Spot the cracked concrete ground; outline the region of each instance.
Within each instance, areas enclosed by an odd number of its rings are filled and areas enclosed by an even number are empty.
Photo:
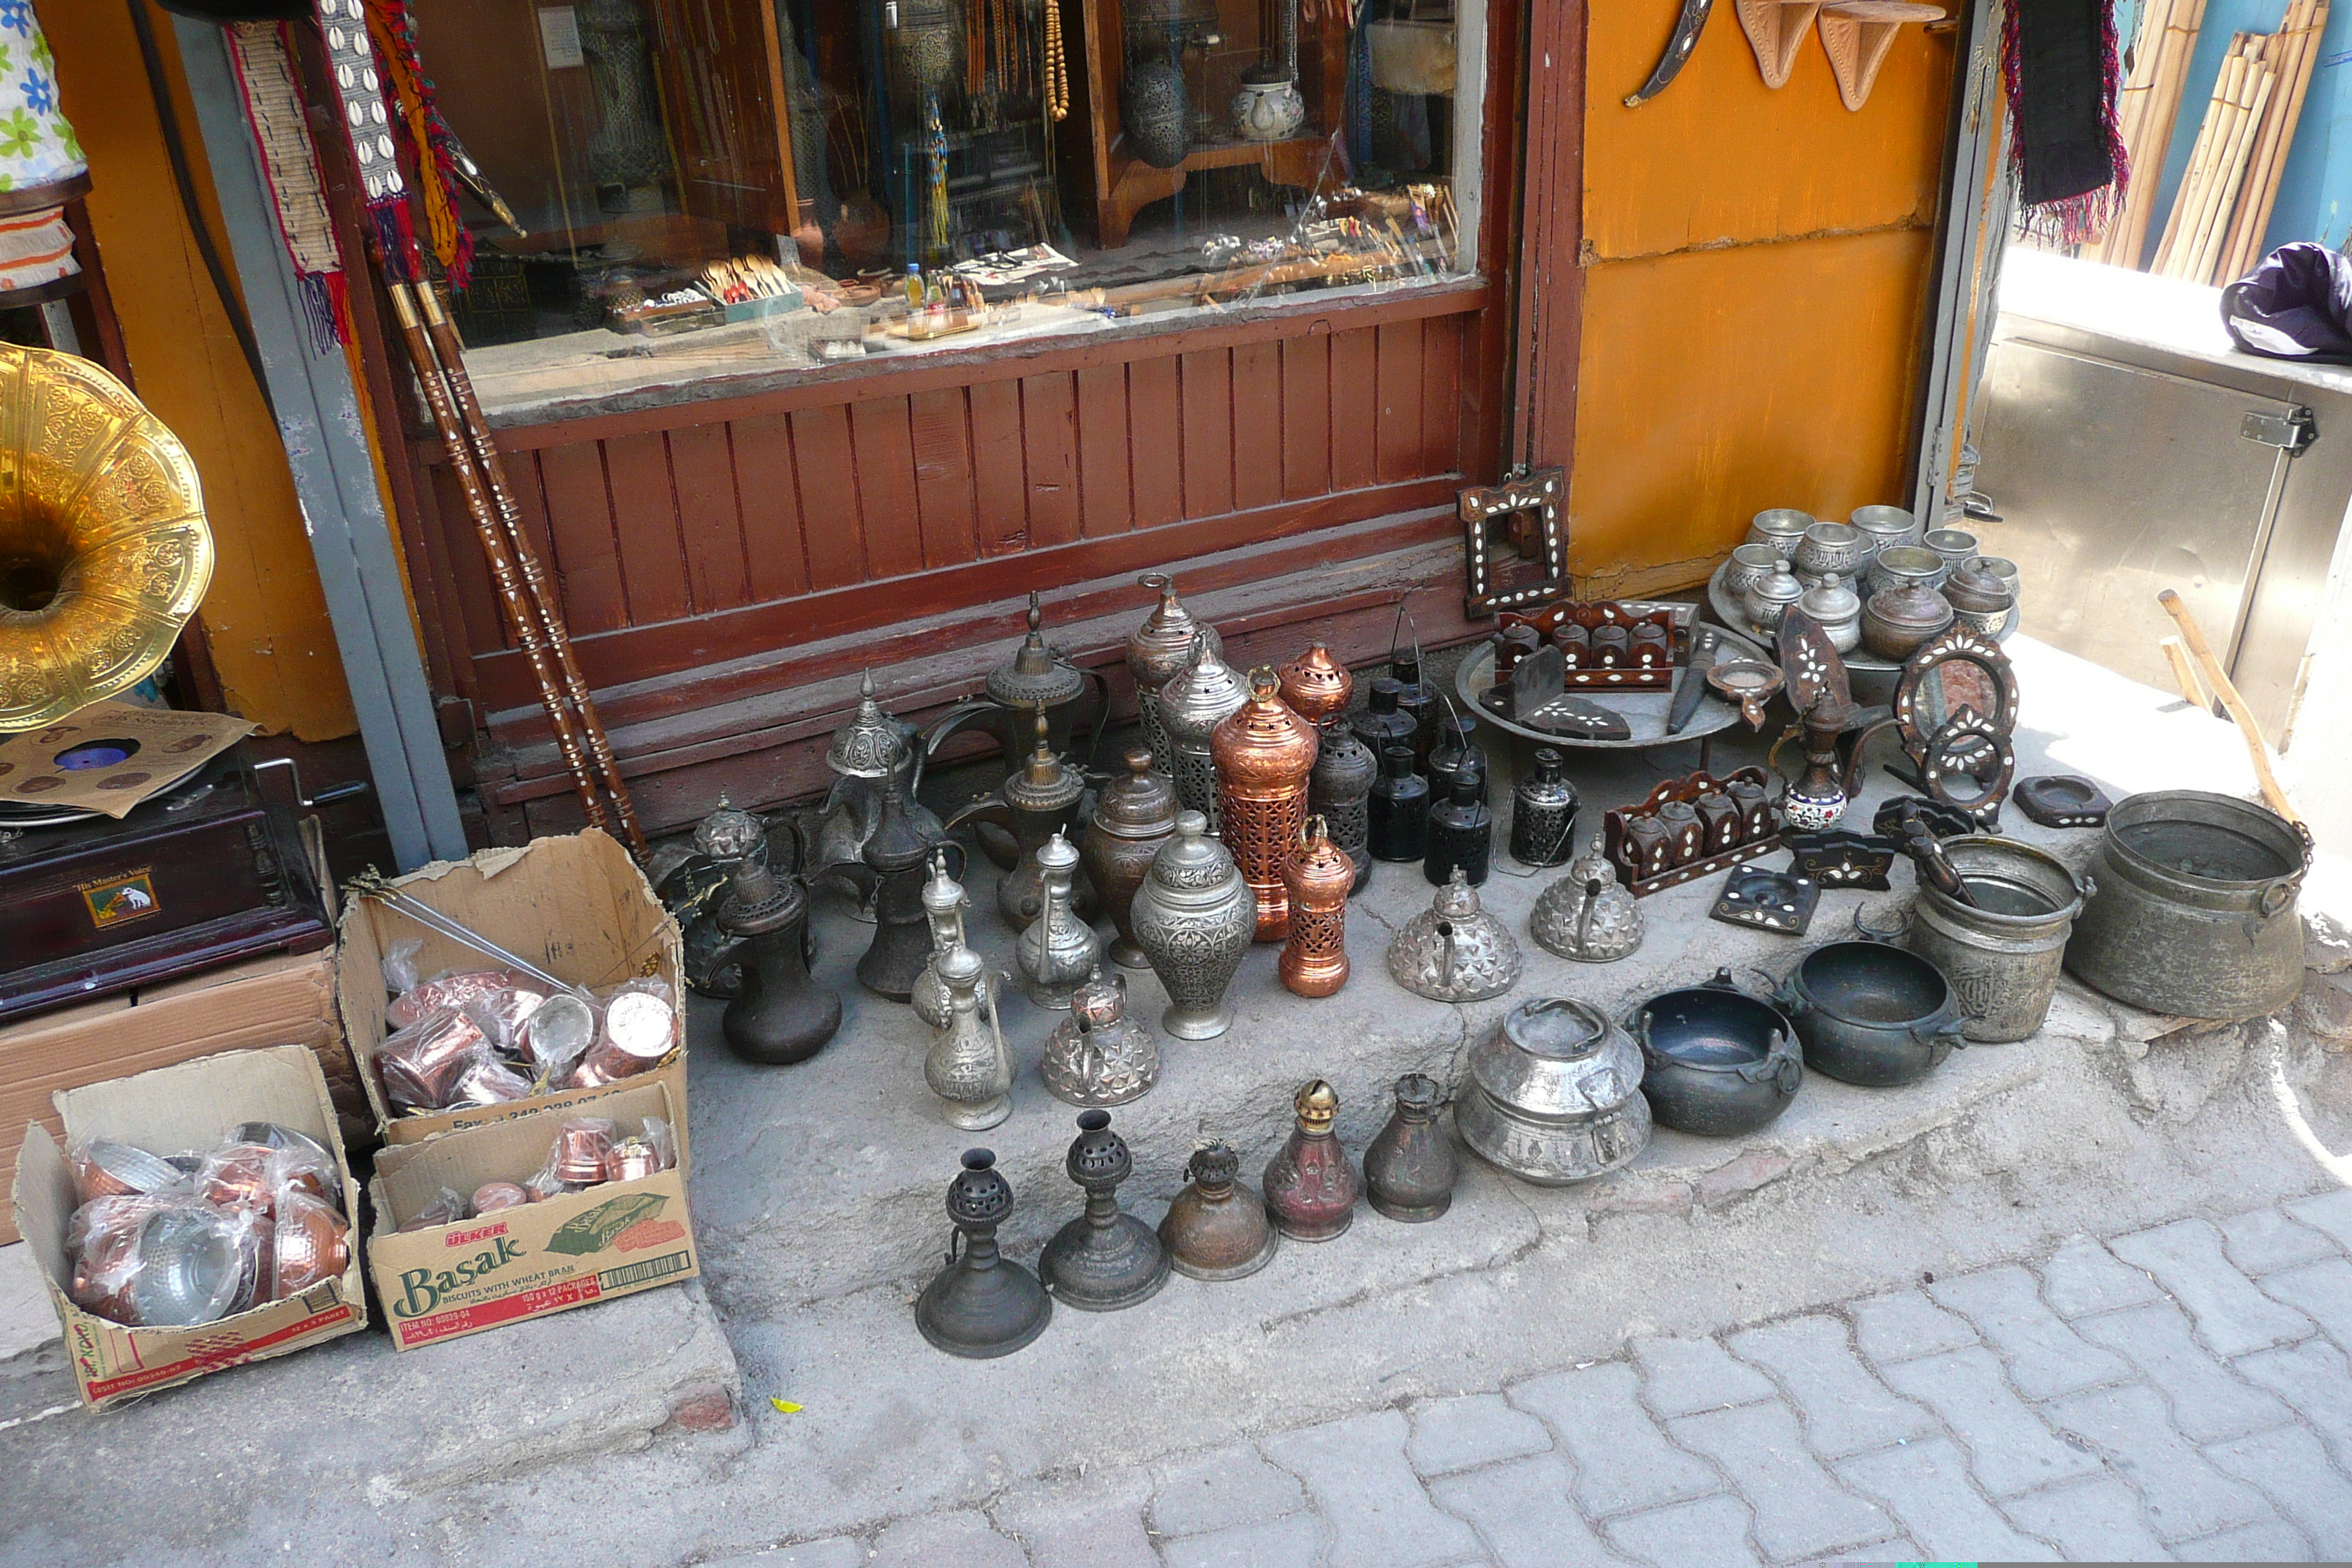
[[[437,1385],[426,1353],[397,1359],[358,1338],[173,1392],[108,1418],[57,1414],[63,1375],[36,1354],[0,1365],[0,1563],[239,1563],[295,1552],[329,1562],[1048,1565],[1801,1562],[1822,1558],[2352,1556],[2352,1202],[2313,1152],[2352,1148],[2352,1058],[2330,1054],[2305,1018],[2218,1030],[2174,1028],[2070,988],[2035,1042],[1964,1052],[1916,1090],[1874,1094],[1814,1080],[1769,1136],[1733,1145],[1661,1138],[1633,1169],[1583,1190],[1533,1190],[1470,1161],[1452,1214],[1423,1227],[1362,1215],[1348,1235],[1228,1285],[1174,1279],[1151,1302],[1116,1315],[1061,1312],[1037,1344],[1002,1363],[957,1363],[920,1344],[908,1309],[945,1237],[936,1205],[958,1139],[912,1117],[859,1127],[867,1105],[797,1070],[760,1079],[755,1104],[697,1016],[694,1201],[710,1268],[710,1307],[667,1290],[461,1342],[467,1378]],[[732,1426],[635,1396],[613,1324],[645,1352],[724,1337],[742,1396]],[[1062,1108],[1032,1100],[999,1133],[1027,1212],[1010,1251],[1024,1263],[1076,1202],[1057,1164],[1070,1131]],[[1280,1089],[1317,1046],[1265,1031],[1237,1035],[1139,1105],[1236,1104]],[[1751,937],[1658,907],[1659,973],[1695,978]],[[873,1205],[866,1235],[778,1199],[835,1154]],[[1391,1038],[1444,1059],[1494,1015],[1440,1009]],[[903,1039],[866,1033],[819,1058],[880,1081],[914,1059]],[[1192,1131],[1177,1114],[1145,1145],[1159,1174],[1130,1195],[1152,1217]],[[1377,1070],[1340,1044],[1360,1125],[1342,1128],[1357,1151],[1377,1120]],[[2193,765],[2224,769],[2232,752],[2190,736]],[[2329,941],[2314,956],[2343,970],[2352,949]]]

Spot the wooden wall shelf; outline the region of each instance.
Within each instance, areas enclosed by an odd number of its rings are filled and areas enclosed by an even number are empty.
[[[1097,197],[1097,245],[1108,250],[1125,245],[1135,215],[1149,204],[1181,192],[1190,172],[1263,163],[1265,177],[1273,184],[1304,188],[1315,185],[1327,153],[1327,139],[1320,134],[1272,142],[1238,141],[1194,145],[1179,166],[1168,169],[1157,168],[1123,151],[1123,136],[1114,126],[1110,133],[1120,140],[1108,147],[1101,161],[1108,171],[1108,186]]]

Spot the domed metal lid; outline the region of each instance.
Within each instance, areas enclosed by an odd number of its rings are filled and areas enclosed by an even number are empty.
[[[1759,598],[1769,603],[1793,604],[1801,599],[1806,591],[1784,563],[1769,576],[1759,582],[1749,591]]]
[[[1356,867],[1350,857],[1329,838],[1326,818],[1318,814],[1310,816],[1302,827],[1301,840],[1292,850],[1284,869],[1284,880],[1306,903],[1317,903],[1317,894],[1332,895],[1344,899],[1346,889],[1352,888]]]
[[[1230,1190],[1237,1179],[1240,1168],[1239,1155],[1223,1142],[1213,1142],[1195,1149],[1187,1165],[1187,1176],[1205,1193],[1220,1193]]]
[[[1573,884],[1579,886],[1597,879],[1611,887],[1616,884],[1616,867],[1605,856],[1603,836],[1596,835],[1591,838],[1586,853],[1575,859],[1567,868],[1566,877]]]
[[[1250,697],[1243,678],[1223,662],[1220,653],[1196,641],[1190,666],[1168,682],[1158,695],[1162,720],[1173,739],[1204,748],[1216,725],[1244,706]]]
[[[1041,870],[1050,874],[1058,871],[1066,877],[1079,865],[1079,855],[1061,831],[1056,831],[1036,853],[1036,859]]]
[[[1060,661],[1043,638],[1041,600],[1037,591],[1029,595],[1026,637],[1012,658],[991,672],[985,682],[989,696],[1008,707],[1052,708],[1075,700],[1084,689],[1084,677],[1076,668]]]
[[[1153,771],[1153,754],[1142,747],[1130,747],[1123,755],[1127,774],[1101,787],[1093,816],[1094,824],[1106,834],[1123,838],[1148,839],[1163,837],[1175,831],[1178,805],[1173,784],[1162,774]]]
[[[1882,590],[1869,598],[1864,612],[1874,621],[1890,628],[1906,631],[1937,631],[1952,621],[1954,611],[1943,595],[1922,582],[1912,581]]]
[[[1178,599],[1172,576],[1154,572],[1140,578],[1141,585],[1158,590],[1160,601],[1129,638],[1125,658],[1139,690],[1153,691],[1187,667],[1196,639],[1206,643],[1213,653],[1222,651],[1222,640],[1214,627],[1195,619]]]
[[[1336,1090],[1327,1082],[1318,1079],[1303,1085],[1293,1098],[1298,1130],[1310,1136],[1324,1136],[1330,1132],[1339,1104]]]
[[[1068,766],[1051,748],[1049,716],[1040,708],[1034,718],[1035,742],[1023,771],[1008,775],[1002,788],[1007,805],[1016,811],[1045,813],[1060,811],[1076,802],[1084,792],[1084,779],[1079,770]]]
[[[855,714],[834,732],[826,758],[827,766],[839,775],[878,779],[889,773],[898,764],[905,744],[903,734],[895,721],[877,705],[870,669],[862,676],[859,706]]]
[[[1588,1122],[1640,1093],[1642,1058],[1629,1036],[1598,1007],[1574,999],[1555,997],[1526,1001],[1509,1012],[1491,1037],[1472,1050],[1468,1073],[1478,1088],[1498,1103],[1533,1120],[1569,1123]]]
[[[1840,574],[1833,573],[1825,575],[1821,583],[1804,592],[1799,602],[1799,608],[1825,626],[1854,618],[1860,612],[1861,601]]]
[[[1979,614],[2008,608],[2014,601],[2015,595],[2001,578],[1977,563],[1977,557],[1955,568],[1944,589],[1944,596],[1953,608]]]
[[[730,864],[739,860],[763,844],[766,826],[758,816],[734,807],[723,791],[717,807],[696,829],[693,841],[697,851],[720,864]]]
[[[1454,922],[1457,925],[1483,912],[1479,894],[1469,884],[1462,868],[1457,866],[1447,882],[1433,897],[1433,910],[1441,918]]]
[[[1188,810],[1178,813],[1175,837],[1160,847],[1148,874],[1161,898],[1173,906],[1192,910],[1219,905],[1238,889],[1255,903],[1230,849],[1209,835],[1206,816]]]
[[[1317,731],[1283,701],[1278,676],[1270,667],[1258,666],[1249,673],[1249,700],[1218,724],[1211,735],[1211,748],[1221,777],[1230,783],[1244,776],[1304,775],[1313,767],[1318,745]]]
[[[968,946],[959,942],[936,957],[933,962],[934,970],[941,981],[952,988],[976,986],[985,973],[985,962]]]
[[[992,1150],[982,1148],[968,1150],[961,1158],[962,1171],[950,1182],[945,1203],[950,1221],[963,1226],[985,1226],[1001,1223],[1011,1212],[1014,1196],[1008,1182],[994,1167],[995,1157]]]

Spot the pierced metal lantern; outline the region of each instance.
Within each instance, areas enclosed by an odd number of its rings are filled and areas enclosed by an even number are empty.
[[[995,1168],[993,1152],[977,1148],[963,1154],[961,1170],[948,1190],[945,1207],[958,1235],[947,1266],[924,1289],[915,1307],[916,1326],[929,1342],[945,1352],[970,1359],[987,1359],[1013,1353],[1033,1342],[1051,1320],[1053,1301],[1034,1273],[1001,1257],[996,1231],[1013,1212],[1014,1196],[1010,1184]]]
[[[1140,578],[1141,585],[1157,590],[1160,600],[1130,637],[1126,647],[1126,661],[1134,683],[1145,746],[1155,758],[1166,758],[1170,741],[1156,700],[1164,686],[1191,665],[1195,642],[1204,645],[1210,652],[1222,655],[1222,639],[1213,626],[1195,619],[1178,598],[1173,577],[1154,572]]]
[[[1378,759],[1339,718],[1328,719],[1321,724],[1317,762],[1309,776],[1308,810],[1324,817],[1331,842],[1348,855],[1356,870],[1350,893],[1360,892],[1370,879],[1372,858],[1370,851],[1370,795],[1380,771]]]
[[[1277,973],[1286,989],[1312,999],[1331,995],[1345,984],[1350,969],[1345,948],[1347,901],[1355,881],[1353,863],[1329,838],[1324,819],[1310,816],[1301,838],[1284,868],[1284,881],[1290,906],[1287,935],[1277,963]]]
[[[1169,749],[1163,761],[1175,784],[1181,807],[1202,814],[1212,835],[1221,835],[1222,826],[1216,767],[1212,756],[1211,737],[1219,724],[1244,706],[1250,695],[1241,677],[1224,663],[1219,652],[1196,642],[1192,663],[1162,688],[1157,700]]]
[[[1211,739],[1223,817],[1222,831],[1257,900],[1255,941],[1281,941],[1287,935],[1289,903],[1283,875],[1306,818],[1307,783],[1318,750],[1315,730],[1280,700],[1278,680],[1273,669],[1262,666],[1250,672],[1250,696],[1243,707],[1218,725]]]
[[[1323,642],[1312,643],[1307,651],[1281,667],[1277,672],[1283,700],[1309,723],[1320,724],[1345,712],[1355,685],[1351,672],[1330,655]]]
[[[1085,1214],[1065,1225],[1048,1243],[1039,1261],[1045,1288],[1066,1305],[1087,1310],[1113,1310],[1133,1306],[1159,1292],[1171,1269],[1169,1253],[1151,1226],[1119,1209],[1116,1189],[1133,1171],[1132,1154],[1122,1138],[1109,1128],[1109,1113],[1098,1109],[1083,1111],[1078,1119],[1079,1134],[1071,1146],[1065,1164],[1070,1178],[1087,1192]]]

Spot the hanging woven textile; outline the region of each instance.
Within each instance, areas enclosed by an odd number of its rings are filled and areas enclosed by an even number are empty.
[[[362,184],[362,198],[373,223],[387,275],[403,282],[413,276],[414,233],[383,83],[374,58],[363,0],[317,0],[320,24],[338,94],[340,115]]]
[[[89,190],[88,167],[73,129],[58,109],[57,76],[49,47],[29,5],[0,5],[0,304],[29,304],[76,290],[80,268],[72,253],[73,238],[64,216],[64,204]]]
[[[2012,134],[2011,158],[2028,226],[2069,245],[2084,242],[2100,235],[2120,205],[2128,177],[2128,161],[2116,120],[2120,78],[2116,26],[2108,0],[2009,0],[2003,20],[2002,67]]]
[[[416,48],[415,22],[406,0],[366,0],[367,22],[412,152],[431,250],[452,289],[463,290],[470,280],[473,238],[458,216],[457,203],[457,142],[437,107],[434,84],[424,73]]]
[[[314,354],[331,353],[349,339],[347,281],[324,196],[317,159],[294,79],[285,23],[241,22],[226,29],[229,51],[281,236],[295,272],[305,323]]]

